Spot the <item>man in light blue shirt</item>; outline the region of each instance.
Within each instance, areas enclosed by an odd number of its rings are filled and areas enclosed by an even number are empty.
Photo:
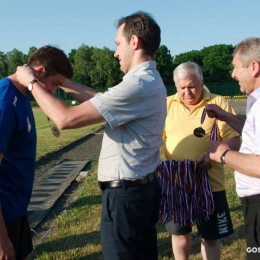
[[[163,132],[164,123],[166,115],[166,89],[158,72],[153,58],[160,44],[160,28],[151,16],[143,12],[138,12],[129,16],[121,18],[118,23],[118,29],[115,41],[117,48],[114,55],[119,61],[121,69],[125,74],[122,82],[104,93],[97,93],[92,89],[68,80],[60,87],[70,94],[83,104],[73,107],[69,107],[59,100],[50,95],[36,82],[32,91],[35,98],[40,106],[50,119],[54,121],[60,129],[67,129],[76,128],[97,123],[106,122],[106,126],[99,160],[98,179],[102,194],[101,239],[104,257],[106,259],[145,259],[154,260],[158,259],[156,225],[159,213],[161,191],[154,172],[159,162],[160,156],[159,151],[162,141],[161,137]],[[24,67],[18,67],[19,80],[26,87],[33,77],[29,69]]]

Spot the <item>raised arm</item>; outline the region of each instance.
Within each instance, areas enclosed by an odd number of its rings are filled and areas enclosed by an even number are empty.
[[[66,79],[66,81],[59,87],[62,89],[71,96],[78,101],[82,103],[83,102],[90,99],[99,93],[95,91],[95,90],[91,88],[72,81],[73,80]]]
[[[105,122],[105,120],[103,117],[90,101],[88,100],[77,106],[70,107],[55,97],[47,91],[41,86],[39,82],[33,84],[33,88],[31,92],[39,105],[46,115],[61,129],[70,129],[77,128],[98,123]],[[27,67],[19,66],[16,73],[18,81],[23,85],[27,87],[29,83],[35,78],[34,74],[31,68]]]
[[[207,106],[207,115],[211,118],[215,118],[222,121],[226,122],[226,123],[240,134],[242,133],[242,131],[245,121],[241,118],[226,111],[219,107],[218,105],[214,104],[210,104],[208,105]]]

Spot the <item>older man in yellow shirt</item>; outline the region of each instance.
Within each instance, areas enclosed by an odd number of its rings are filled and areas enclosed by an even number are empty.
[[[199,168],[208,170],[210,180],[212,187],[215,209],[213,213],[210,217],[209,221],[198,223],[198,231],[202,238],[201,243],[201,252],[203,259],[220,259],[220,238],[227,236],[233,233],[233,228],[231,220],[225,192],[225,178],[223,164],[211,161],[206,151],[210,142],[210,137],[214,122],[215,120],[206,116],[202,121],[203,112],[207,104],[217,104],[225,110],[234,114],[234,111],[227,101],[221,96],[210,93],[204,85],[203,75],[201,69],[196,63],[191,62],[187,62],[178,66],[174,71],[174,79],[177,90],[176,94],[167,98],[167,114],[163,138],[166,142],[165,156],[167,160],[196,160],[200,162]],[[177,223],[172,221],[165,224],[168,232],[172,233],[172,246],[175,259],[189,259],[189,255],[191,250],[191,244],[190,233],[192,229],[189,225],[182,227]],[[230,127],[227,123],[216,120],[216,132],[218,140],[226,143],[234,149],[239,149],[240,143],[240,135]]]

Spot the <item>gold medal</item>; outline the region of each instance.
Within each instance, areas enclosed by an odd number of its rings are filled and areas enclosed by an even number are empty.
[[[57,126],[56,126],[52,124],[50,124],[50,128],[52,133],[55,137],[59,137],[60,136],[60,132]],[[50,123],[50,120],[48,116],[47,118]]]

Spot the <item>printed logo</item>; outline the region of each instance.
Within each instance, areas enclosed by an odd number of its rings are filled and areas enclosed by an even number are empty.
[[[16,95],[14,98],[13,105],[16,106],[17,99]]]
[[[27,116],[27,120],[28,132],[32,131],[31,130],[31,124],[29,118]]]
[[[247,247],[246,251],[248,252],[246,253],[260,253],[260,247],[256,248],[258,247]]]
[[[227,221],[226,216],[224,211],[222,214],[217,214],[218,224],[219,235],[220,234],[226,233],[228,232]]]

